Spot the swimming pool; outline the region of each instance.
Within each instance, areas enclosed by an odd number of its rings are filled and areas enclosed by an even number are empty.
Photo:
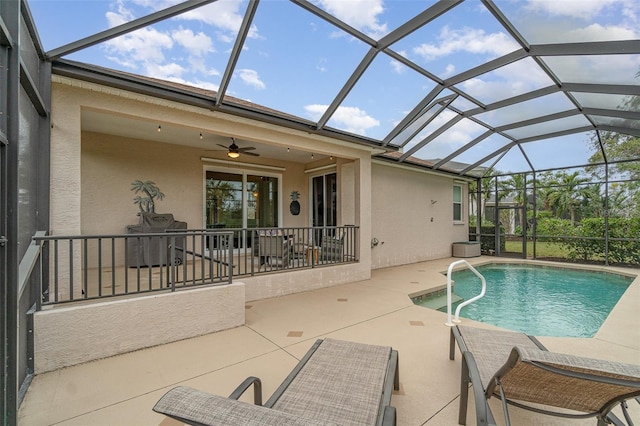
[[[532,265],[512,264],[491,264],[475,268],[486,278],[487,286],[485,297],[462,308],[459,316],[538,336],[579,337],[593,337],[634,278],[611,273],[579,270]],[[454,293],[460,297],[454,299],[468,300],[481,292],[481,281],[469,270],[453,271]],[[414,303],[429,307],[428,297],[421,300],[414,299]],[[446,313],[446,306],[439,308]],[[451,312],[457,307],[455,303]]]

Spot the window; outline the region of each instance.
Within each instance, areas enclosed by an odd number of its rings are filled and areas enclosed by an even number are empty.
[[[454,222],[462,222],[462,186],[458,185],[453,185],[453,218]]]

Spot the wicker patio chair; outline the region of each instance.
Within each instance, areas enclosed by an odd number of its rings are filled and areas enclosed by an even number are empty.
[[[458,326],[451,328],[450,359],[454,359],[456,341],[462,354],[461,392],[458,423],[463,426],[466,422],[469,382],[473,388],[478,425],[496,425],[495,420],[487,402],[494,395],[501,399],[506,425],[510,424],[507,404],[544,414],[573,418],[583,418],[596,417],[599,426],[611,423],[618,425],[626,424],[610,411],[619,404],[628,424],[632,424],[625,401],[640,396],[640,366],[607,361],[550,352],[535,338],[521,333]]]
[[[393,389],[399,389],[398,365],[398,353],[390,347],[372,345],[329,339],[321,339],[316,342],[266,403],[262,406],[261,381],[255,377],[249,377],[227,398],[181,386],[172,389],[157,402],[153,410],[192,425],[347,425],[396,425],[395,408],[390,405]],[[252,384],[254,388],[254,405],[237,400]]]
[[[291,242],[285,238],[282,234],[278,233],[277,235],[259,235],[258,248],[260,259],[264,261],[264,267],[268,270],[275,270],[289,268],[289,260],[291,252]],[[260,269],[263,266],[261,261]]]

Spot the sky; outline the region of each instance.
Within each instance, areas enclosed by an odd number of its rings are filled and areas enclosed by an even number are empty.
[[[229,95],[314,121],[319,119],[368,51],[369,46],[286,0],[261,0],[228,89]],[[218,88],[247,5],[245,0],[220,0],[211,4],[70,55],[65,58],[213,90]],[[393,51],[441,79],[453,78],[460,73],[516,50],[520,47],[479,0],[468,0],[450,11],[390,46]],[[497,5],[530,44],[640,39],[640,1],[634,0],[495,0]],[[330,127],[381,140],[437,85],[433,81],[382,52],[375,59],[328,123]],[[42,43],[47,51],[178,3],[173,0],[28,0]],[[435,2],[421,0],[312,0],[314,5],[330,13],[376,41]],[[553,84],[549,77],[529,57],[455,85],[480,101],[487,104]],[[639,84],[640,55],[585,56],[576,57],[549,57],[544,59],[562,81],[628,84]],[[536,168],[561,167],[578,155],[584,164],[592,152],[585,147],[589,132],[553,140],[523,144],[528,156],[536,161]],[[529,111],[542,116],[574,107],[565,95],[555,94],[510,108],[485,113],[480,116],[494,127],[523,120]],[[426,159],[441,158],[487,130],[471,120],[464,119],[413,155]],[[502,136],[491,136],[454,160],[472,163],[510,142]],[[445,111],[405,146],[406,151],[455,116],[455,112]],[[502,170],[516,171],[527,166],[521,153],[511,150],[500,163]],[[590,124],[584,118],[574,117],[545,124],[545,132]],[[541,129],[531,126],[513,131],[510,135],[518,138],[533,135]],[[469,101],[458,97],[451,105],[464,111],[473,107]],[[446,88],[438,97],[454,94]],[[621,101],[608,99],[614,109]],[[583,102],[597,102],[585,94]],[[551,146],[554,150],[554,156],[545,155]]]

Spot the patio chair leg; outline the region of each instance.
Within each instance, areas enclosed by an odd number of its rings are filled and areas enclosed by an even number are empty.
[[[500,392],[501,402],[502,404],[505,421],[506,426],[510,426],[511,425],[506,396],[504,394],[504,390],[500,381],[498,379],[497,382]]]
[[[461,365],[460,403],[459,406],[459,416],[458,423],[461,425],[466,425],[466,420],[468,401],[469,385],[470,381],[469,374],[469,370],[464,355]]]
[[[450,360],[454,360],[455,358],[455,342],[456,342],[453,330],[453,328],[450,333],[450,341],[449,356]]]
[[[394,390],[399,391],[400,387],[399,376],[399,358],[397,355],[395,358],[395,367],[394,386]]]

